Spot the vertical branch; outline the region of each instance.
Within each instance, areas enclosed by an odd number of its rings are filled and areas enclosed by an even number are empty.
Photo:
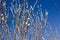
[[[14,40],[16,40],[16,30],[14,30]]]
[[[57,27],[55,33],[56,31],[56,38],[55,36],[56,40],[59,40],[58,29]]]
[[[4,39],[3,38],[3,28],[4,24],[3,26],[4,22],[4,16],[2,12],[4,10],[5,11],[3,7],[4,7],[2,3],[2,0],[0,0],[0,40]]]
[[[8,40],[9,31],[8,26],[8,16],[6,16],[6,40]]]
[[[1,11],[0,13],[0,25],[1,23]]]
[[[53,32],[52,31],[53,31],[51,25],[50,27],[50,33],[51,31],[50,35],[50,40],[54,40]]]
[[[2,22],[1,11],[0,14],[0,40],[2,40]]]

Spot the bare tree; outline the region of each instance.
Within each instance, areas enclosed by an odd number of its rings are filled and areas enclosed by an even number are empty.
[[[11,5],[7,10],[6,7],[6,0],[5,0],[3,4],[2,5],[1,0],[0,1],[0,10],[1,8],[0,13],[0,24],[5,24],[1,26],[0,30],[0,40],[2,40],[3,36],[3,31],[1,31],[3,28],[5,29],[6,33],[6,40],[9,40],[10,37],[10,40],[30,40],[28,39],[33,40],[47,40],[46,35],[48,38],[48,40],[53,40],[59,40],[59,36],[58,38],[57,34],[55,39],[54,38],[53,30],[51,29],[53,29],[52,26],[49,25],[47,20],[48,18],[48,12],[49,11],[45,10],[45,16],[42,9],[42,5],[40,4],[41,5],[37,5],[38,2],[38,0],[36,0],[35,4],[32,6],[31,4],[29,8],[28,3],[28,1],[27,0],[23,0],[23,3],[21,4],[20,5],[19,0],[15,0],[17,1],[13,0],[11,1]],[[11,36],[12,33],[10,32],[8,23],[9,21],[8,20],[10,15],[9,14],[11,13],[9,13],[11,10],[12,18],[11,19],[13,20],[9,20],[12,22],[12,26],[14,30],[13,34],[14,33],[13,35],[14,37]],[[47,30],[48,29],[46,29],[48,27],[50,32],[48,35]],[[39,10],[36,11],[33,9],[37,6],[37,9]],[[2,9],[4,9],[4,14],[2,14]],[[15,5],[12,3],[16,2],[16,4]],[[56,33],[58,33],[57,30],[56,28]],[[2,28],[2,26],[6,26],[4,27]],[[29,31],[29,35],[28,33]],[[14,24],[15,24],[15,25],[14,26]],[[12,29],[11,28],[11,30],[12,30]]]

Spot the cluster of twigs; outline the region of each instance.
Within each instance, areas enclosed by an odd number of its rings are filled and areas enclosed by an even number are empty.
[[[27,0],[23,0],[23,3],[21,4],[19,4],[19,0],[17,1],[12,0],[11,5],[12,6],[8,8],[10,9],[7,9],[6,8],[6,0],[5,0],[3,4],[2,5],[1,0],[0,1],[0,40],[4,40],[3,38],[5,37],[3,36],[4,34],[5,33],[6,33],[6,38],[5,39],[8,40],[58,40],[58,37],[55,38],[57,39],[54,39],[54,35],[52,31],[52,27],[47,23],[48,13],[47,9],[46,11],[45,9],[45,15],[43,14],[42,9],[42,5],[38,5],[37,9],[38,7],[38,11],[36,13],[34,9],[34,8],[36,5],[38,1],[38,0],[36,2],[33,7],[31,4],[29,9],[28,5]],[[12,20],[10,20],[11,21],[13,25],[10,27],[14,27],[14,32],[13,30],[14,34],[13,35],[14,37],[11,36],[12,33],[11,33],[9,29],[9,25],[8,22],[9,24],[9,19],[8,21],[9,17],[7,16],[11,16],[7,14],[10,14],[9,10],[12,12],[10,13],[14,16],[12,16]],[[46,30],[46,28],[50,28],[50,32],[52,33],[48,34],[47,34],[48,32]],[[4,13],[2,13],[2,10],[4,10]],[[13,4],[14,1],[16,5]],[[6,31],[4,32],[3,33],[3,30]],[[9,11],[5,11],[7,10]],[[14,24],[15,22],[15,26]],[[15,21],[14,22],[14,20],[15,20]],[[49,25],[49,26],[48,27],[48,25]],[[11,30],[12,30],[12,29],[11,28]],[[57,31],[56,30],[56,32],[57,32]],[[46,37],[47,36],[47,39]],[[11,39],[9,39],[9,38],[10,38]]]

